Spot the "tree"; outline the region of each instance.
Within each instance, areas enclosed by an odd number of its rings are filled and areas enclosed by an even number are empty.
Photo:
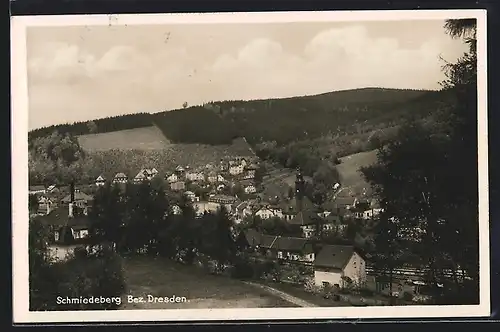
[[[88,131],[91,134],[97,133],[98,132],[98,128],[95,122],[94,121],[90,121],[87,123]]]
[[[29,210],[31,213],[35,213],[38,211],[39,203],[38,198],[36,194],[29,194],[29,201],[28,199],[29,206]]]
[[[455,95],[457,103],[450,103],[436,118],[437,122],[431,125],[414,122],[407,124],[400,129],[395,141],[379,149],[377,165],[363,169],[363,174],[383,204],[385,222],[379,223],[380,233],[387,233],[395,225],[387,220],[394,220],[400,232],[394,240],[404,241],[407,253],[418,257],[421,265],[429,269],[428,282],[434,285],[439,281],[447,282],[443,277],[443,270],[448,269],[454,271],[454,301],[460,303],[478,302],[478,246],[477,143],[477,73],[475,47],[475,29],[471,21],[447,21],[446,28],[452,36],[468,36],[466,40],[470,47],[469,52],[453,64],[446,64],[444,68],[447,79],[442,83],[444,91]],[[456,272],[460,269],[466,269],[467,275],[473,279],[471,284],[459,279]],[[383,245],[389,241],[378,241],[377,251],[386,252]],[[456,181],[457,177],[464,177],[458,186]],[[404,233],[412,235],[402,237]]]
[[[186,109],[188,107],[188,103],[186,102],[185,101],[182,105],[182,108]]]

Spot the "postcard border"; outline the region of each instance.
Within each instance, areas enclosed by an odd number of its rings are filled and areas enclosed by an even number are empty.
[[[486,10],[399,10],[385,11],[353,11],[233,13],[173,14],[145,14],[17,16],[11,17],[11,77],[12,115],[11,119],[12,145],[12,208],[13,284],[13,323],[97,322],[168,321],[197,321],[284,320],[372,318],[380,319],[405,318],[475,317],[490,316],[489,204],[488,181],[488,136],[486,60]],[[451,18],[477,18],[478,60],[478,156],[480,251],[480,305],[442,306],[360,307],[297,308],[221,309],[120,310],[116,311],[69,311],[29,312],[28,251],[28,174],[27,170],[28,160],[28,106],[26,28],[35,26],[98,25],[204,24],[240,23],[318,22],[323,21],[388,21],[411,20],[442,20]]]

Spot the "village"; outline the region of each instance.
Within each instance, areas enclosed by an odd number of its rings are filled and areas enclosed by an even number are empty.
[[[51,186],[30,186],[29,191],[31,199],[36,199],[37,210],[32,212],[43,219],[54,230],[52,250],[56,258],[62,261],[77,246],[85,243],[92,222],[89,212],[92,208],[93,196],[102,186],[109,185],[124,189],[128,185],[159,182],[172,194],[181,196],[193,205],[197,217],[216,212],[223,206],[231,218],[234,239],[253,257],[263,257],[282,264],[280,282],[288,283],[318,290],[356,288],[363,289],[398,298],[421,298],[423,284],[421,276],[425,273],[412,267],[394,271],[395,277],[391,288],[386,278],[373,268],[368,254],[352,243],[334,244],[323,243],[321,235],[331,233],[341,235],[346,232],[348,221],[362,223],[374,219],[382,210],[374,199],[364,196],[341,195],[340,184],[331,189],[339,193],[332,202],[317,207],[305,194],[306,179],[299,170],[294,172],[295,182],[292,190],[286,190],[282,195],[268,196],[262,179],[267,177],[265,168],[257,157],[240,157],[222,161],[217,165],[211,164],[198,168],[192,168],[188,165],[179,165],[174,169],[161,174],[156,168],[144,168],[132,177],[120,172],[108,177],[101,175],[91,184],[71,184],[65,187]],[[266,234],[254,227],[255,220],[283,223],[294,232]],[[179,206],[173,205],[170,212],[175,215],[183,213]]]

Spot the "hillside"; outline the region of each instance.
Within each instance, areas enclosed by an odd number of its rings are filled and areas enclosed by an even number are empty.
[[[169,143],[165,138],[161,131],[155,126],[150,126],[146,127],[141,127],[133,129],[128,129],[103,133],[93,134],[87,134],[78,136],[79,145],[86,151],[105,151],[114,149],[131,150],[151,150],[164,149],[168,147]]]
[[[340,158],[341,162],[340,164],[336,166],[337,170],[338,170],[343,190],[355,193],[361,193],[364,189],[368,190],[370,187],[368,183],[364,179],[360,171],[361,167],[367,167],[377,162],[377,150],[372,150],[370,151],[357,153]]]
[[[318,95],[279,99],[213,102],[202,106],[195,106],[184,109],[155,113],[141,113],[94,120],[90,125],[86,122],[53,126],[34,130],[29,133],[30,139],[50,135],[54,130],[75,135],[97,134],[146,127],[157,126],[165,136],[167,142],[178,143],[194,143],[215,145],[230,144],[235,137],[245,137],[251,145],[264,141],[275,141],[280,145],[303,139],[310,139],[327,135],[348,134],[366,132],[399,124],[404,119],[411,117],[425,117],[441,107],[449,98],[445,92],[369,88],[332,92]]]

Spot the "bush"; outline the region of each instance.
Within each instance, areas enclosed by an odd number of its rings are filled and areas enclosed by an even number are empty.
[[[402,299],[405,301],[412,301],[413,299],[413,294],[411,292],[405,291],[402,296]]]
[[[111,250],[104,248],[88,254],[84,248],[65,261],[54,262],[50,260],[46,241],[48,234],[45,227],[36,220],[31,220],[29,232],[30,243],[29,252],[30,267],[29,276],[30,297],[29,302],[30,311],[71,310],[98,310],[115,308],[121,301],[120,296],[124,293],[125,285],[121,257]],[[95,297],[114,298],[114,303],[102,303],[86,304],[82,303],[60,304],[57,299],[86,298]]]
[[[368,296],[366,297],[372,296],[374,295],[374,291],[370,289],[364,288],[363,288],[359,290],[359,294],[363,296]]]

